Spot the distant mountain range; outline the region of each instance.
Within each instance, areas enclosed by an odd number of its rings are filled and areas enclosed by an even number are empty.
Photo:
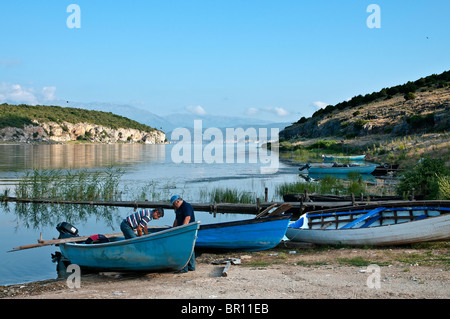
[[[220,128],[225,134],[225,128],[233,128],[242,127],[244,130],[250,127],[257,129],[261,127],[268,128],[279,128],[280,131],[293,123],[274,123],[267,121],[257,119],[241,117],[232,117],[208,115],[201,116],[188,113],[176,113],[165,116],[160,116],[146,110],[129,105],[124,104],[120,104],[95,102],[91,103],[74,102],[57,100],[50,103],[55,105],[81,108],[91,110],[107,112],[123,116],[141,123],[163,131],[170,142],[171,132],[177,128],[187,128],[192,131],[194,127],[194,120],[202,120],[202,126],[203,130],[212,127]],[[270,135],[270,131],[267,133]]]

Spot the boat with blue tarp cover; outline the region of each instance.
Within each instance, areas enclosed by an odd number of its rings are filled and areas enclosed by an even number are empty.
[[[186,225],[165,229],[142,236],[130,239],[126,239],[122,237],[111,238],[110,242],[93,244],[81,243],[64,243],[59,246],[61,251],[62,255],[72,263],[86,268],[98,270],[123,271],[175,271],[183,268],[188,262],[193,252],[200,222],[195,222]]]
[[[323,210],[308,213],[303,215],[296,221],[289,225],[286,236],[289,240],[297,242],[307,242],[317,244],[375,245],[386,245],[407,244],[420,242],[450,240],[450,201],[403,201],[401,202],[387,202],[375,205],[366,205]]]
[[[206,224],[201,226],[198,233],[198,237],[195,248],[201,250],[230,251],[256,251],[269,249],[274,247],[280,243],[286,232],[291,216],[290,214],[284,214],[282,215],[265,217],[227,222],[222,223]]]

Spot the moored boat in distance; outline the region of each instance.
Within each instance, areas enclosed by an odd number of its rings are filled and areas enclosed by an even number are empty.
[[[326,161],[344,160],[349,161],[362,161],[365,159],[366,155],[360,155],[348,156],[330,155],[322,155],[323,160]]]
[[[301,172],[308,172],[308,174],[345,174],[352,173],[367,174],[371,174],[375,170],[376,166],[375,164],[364,165],[354,164],[340,164],[336,163],[330,164],[312,164],[308,163],[298,169]]]
[[[305,242],[317,244],[323,244],[370,245],[392,245],[445,240],[450,239],[450,201],[412,201],[408,202],[388,202],[376,205],[368,205],[349,207],[311,212],[303,215],[295,222],[289,225],[286,236],[289,240],[297,242]]]
[[[69,243],[61,244],[60,248],[62,255],[72,263],[87,268],[95,270],[126,271],[148,271],[152,272],[161,271],[175,271],[183,268],[188,262],[193,252],[196,238],[200,223],[195,221],[194,223],[166,229],[143,236],[130,239],[125,239],[121,237],[114,238],[110,241],[105,243],[90,244],[82,243]]]

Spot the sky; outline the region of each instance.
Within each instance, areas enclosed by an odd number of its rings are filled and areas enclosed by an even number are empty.
[[[162,116],[177,113],[246,117],[277,122],[296,122],[301,116],[309,117],[321,107],[341,102],[357,95],[369,93],[450,69],[450,1],[446,0],[369,0],[313,1],[291,0],[112,0],[108,1],[96,0],[1,0],[0,5],[0,103],[50,104],[58,100],[92,103],[106,103],[131,105]],[[79,11],[71,9],[70,4],[77,4]]]

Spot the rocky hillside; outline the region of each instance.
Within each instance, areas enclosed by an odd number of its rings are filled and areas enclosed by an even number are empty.
[[[0,141],[9,142],[34,143],[35,142],[59,142],[82,141],[101,143],[134,142],[150,144],[164,143],[166,139],[164,132],[111,113],[102,112],[71,108],[63,108],[55,106],[39,106],[17,105],[0,104]]]
[[[304,138],[313,138],[334,137],[347,139],[377,135],[402,136],[414,134],[441,132],[450,130],[450,70],[440,75],[427,77],[398,87],[386,89],[364,96],[358,96],[348,101],[340,103],[334,106],[329,106],[317,112],[310,119],[303,118],[280,132],[280,139],[291,141]]]

